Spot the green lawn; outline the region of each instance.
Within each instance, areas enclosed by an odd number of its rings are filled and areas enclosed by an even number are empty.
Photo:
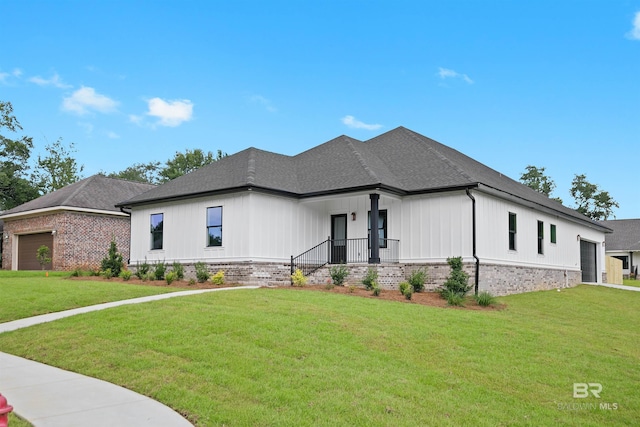
[[[85,280],[73,280],[69,278],[69,273],[52,272],[47,278],[43,272],[7,271],[0,271],[0,323],[37,315],[101,303],[151,295],[179,290],[171,287],[149,286],[134,285],[121,282],[100,282]]]
[[[640,280],[627,279],[623,279],[623,285],[628,286],[640,287]]]
[[[640,417],[640,351],[638,326],[640,322],[640,293],[582,285],[571,290],[532,293],[499,298],[508,307],[500,311],[475,311],[436,308],[325,293],[267,289],[214,293],[117,308],[77,316],[0,335],[0,350],[111,381],[170,405],[199,426],[241,425],[383,425],[404,426],[427,425],[572,425],[576,426],[635,425]],[[601,398],[573,399],[573,383],[600,383],[603,387]]]

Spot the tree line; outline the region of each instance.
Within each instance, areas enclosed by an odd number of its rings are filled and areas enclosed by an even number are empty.
[[[73,155],[76,151],[73,143],[66,146],[61,138],[46,146],[46,155],[37,157],[33,165],[29,162],[33,144],[32,137],[25,136],[13,139],[0,134],[0,210],[7,210],[73,183],[82,178],[83,165],[79,165]],[[153,161],[146,163],[136,163],[118,172],[101,173],[110,177],[154,184],[159,184],[176,178],[225,157],[227,153],[217,150],[216,154],[199,149],[187,150],[183,152],[178,152],[164,163]],[[608,192],[589,182],[584,174],[576,174],[572,182],[570,193],[575,202],[577,211],[594,220],[606,220],[613,215],[613,209],[620,206]],[[545,174],[545,168],[528,165],[519,180],[529,187],[551,198],[551,194],[556,187],[555,182]],[[23,129],[14,115],[12,103],[0,101],[0,130],[5,129],[12,133],[17,133]],[[561,199],[554,197],[557,202],[564,203]]]
[[[74,156],[76,151],[73,143],[66,145],[61,138],[45,146],[46,154],[31,161],[31,153],[34,147],[33,140],[30,136],[12,136],[24,130],[13,112],[13,107],[10,102],[0,101],[0,211],[7,210],[54,191],[82,179],[83,165],[78,164]],[[105,176],[155,184],[159,184],[176,178],[222,158],[228,155],[219,149],[215,154],[198,149],[188,150],[184,152],[176,152],[174,156],[163,163],[156,161],[134,164],[121,171],[108,173],[100,171]]]

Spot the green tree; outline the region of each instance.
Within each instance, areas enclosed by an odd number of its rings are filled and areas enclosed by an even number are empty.
[[[145,164],[141,163],[137,163],[119,172],[115,172],[108,175],[107,177],[124,179],[132,181],[154,184],[159,183],[158,173],[160,168],[160,162],[150,162]]]
[[[528,165],[526,168],[526,172],[521,175],[520,181],[527,186],[549,197],[550,195],[556,187],[555,183],[552,179],[545,175],[545,168]]]
[[[52,261],[50,249],[45,245],[41,245],[37,250],[36,256],[38,261],[41,266],[42,270],[44,270],[46,265],[50,263]]]
[[[191,150],[187,149],[185,153],[176,152],[175,156],[167,161],[165,167],[162,168],[159,173],[160,182],[166,182],[191,172],[215,161],[227,156],[227,154],[218,149],[216,156],[210,151],[206,153],[200,149]]]
[[[101,261],[101,271],[106,272],[104,271],[110,270],[111,274],[116,277],[119,276],[123,266],[123,256],[118,251],[116,243],[114,238],[112,238],[109,248],[107,256]]]
[[[32,137],[23,136],[18,139],[13,139],[0,134],[0,210],[10,209],[38,197],[37,187],[33,186],[26,175],[29,169],[28,161],[33,147]],[[9,102],[0,101],[0,130],[5,129],[13,134],[23,129],[13,113],[13,105]]]
[[[588,182],[585,175],[581,174],[574,177],[570,191],[571,196],[573,197],[577,205],[576,210],[594,220],[605,220],[613,215],[613,207],[618,208],[619,204],[615,201],[607,191],[603,191],[595,184]]]
[[[46,146],[48,155],[44,157],[38,156],[37,163],[37,170],[32,176],[33,182],[35,182],[39,190],[42,195],[58,190],[81,179],[81,172],[85,169],[83,165],[79,166],[72,154],[76,151],[73,143],[70,143],[68,148],[63,145],[61,137],[57,141]]]

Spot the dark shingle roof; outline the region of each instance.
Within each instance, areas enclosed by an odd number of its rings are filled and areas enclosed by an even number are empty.
[[[619,250],[620,251],[640,251],[640,219],[626,219],[622,220],[611,220],[601,221],[602,224],[613,230],[613,233],[605,236],[605,247],[607,251]]]
[[[110,178],[100,175],[94,175],[77,182],[6,211],[1,214],[5,216],[44,209],[60,207],[70,207],[84,209],[119,212],[121,210],[115,206],[119,202],[129,199],[156,187],[155,185]]]
[[[549,198],[453,149],[403,127],[400,127],[364,142],[345,136],[341,136],[295,156],[286,156],[251,148],[220,160],[122,203],[122,207],[164,200],[184,198],[251,187],[285,193],[298,197],[308,197],[313,195],[352,191],[358,189],[384,188],[402,194],[412,194],[458,188],[469,188],[482,186],[590,224],[601,230],[603,226]]]

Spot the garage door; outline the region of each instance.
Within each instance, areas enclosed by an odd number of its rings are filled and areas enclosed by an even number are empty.
[[[18,270],[40,270],[41,266],[37,259],[37,251],[40,246],[44,245],[50,248],[51,258],[53,258],[53,237],[50,231],[46,233],[23,235],[18,236]],[[52,264],[45,265],[45,269],[50,270],[52,269]]]
[[[582,282],[588,282],[593,283],[597,282],[596,250],[596,245],[597,244],[581,240],[580,244],[581,258]]]

